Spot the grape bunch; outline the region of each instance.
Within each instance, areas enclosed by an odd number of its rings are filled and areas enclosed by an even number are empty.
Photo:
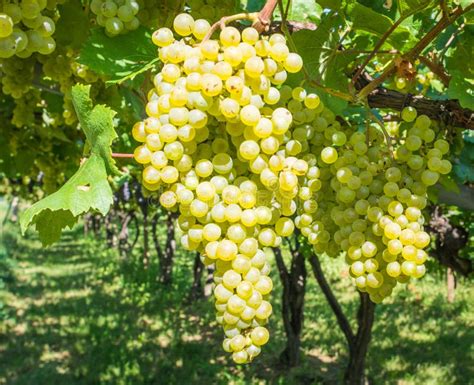
[[[423,229],[422,211],[427,201],[427,188],[452,169],[445,157],[450,147],[441,137],[443,133],[425,116],[417,116],[413,108],[404,110],[401,117],[412,126],[388,144],[382,132],[370,127],[365,133],[356,131],[324,105],[319,96],[300,87],[293,88],[285,84],[288,73],[298,73],[303,65],[301,56],[290,52],[283,35],[260,36],[254,28],[246,28],[241,32],[233,27],[225,26],[215,40],[208,21],[180,13],[174,20],[173,29],[161,28],[152,34],[163,68],[154,78],[146,106],[147,118],[135,124],[131,132],[135,140],[142,143],[135,150],[134,159],[143,166],[142,184],[150,194],[158,194],[161,207],[179,213],[178,224],[182,232],[181,243],[186,249],[198,251],[206,265],[215,265],[215,305],[218,323],[223,326],[225,337],[223,347],[238,364],[252,361],[270,337],[265,326],[273,310],[268,300],[273,284],[269,277],[268,248],[279,247],[283,238],[292,235],[298,229],[315,251],[333,256],[344,255],[356,287],[368,293],[373,302],[379,302],[389,295],[397,283],[406,283],[411,277],[418,278],[425,274],[426,247],[431,239]]]
[[[0,8],[0,58],[10,58],[15,55],[21,58],[26,58],[30,56],[35,52],[47,55],[53,52],[56,47],[56,42],[52,36],[55,32],[54,9],[57,3],[52,1],[50,5],[46,0],[22,0],[18,2],[3,2]]]
[[[29,91],[34,77],[34,70],[35,60],[33,57],[25,59],[21,59],[17,57],[13,57],[8,59],[0,59],[0,69],[2,92],[6,95],[11,95],[15,100],[19,99]]]
[[[140,22],[137,16],[140,10],[140,4],[134,0],[92,0],[90,4],[90,9],[96,16],[97,24],[105,28],[106,33],[110,36],[116,36],[123,33],[137,29],[140,25]]]
[[[195,18],[200,18],[208,20],[218,20],[224,16],[231,15],[235,13],[236,4],[236,0],[189,0],[186,2],[190,10],[190,14]]]
[[[317,253],[324,253],[336,257],[343,251],[350,270],[350,274],[359,290],[368,292],[372,301],[378,303],[391,294],[397,283],[406,283],[411,278],[420,278],[425,274],[426,248],[430,242],[430,237],[423,229],[424,219],[422,212],[427,203],[427,188],[437,183],[440,177],[449,173],[452,167],[450,162],[445,158],[449,151],[449,143],[442,138],[443,134],[426,115],[417,116],[416,110],[408,106],[402,113],[402,118],[409,127],[388,145],[382,133],[372,128],[367,132],[354,132],[353,128],[341,124],[331,112],[325,111],[299,133],[297,127],[292,134],[312,159],[317,153],[318,175],[320,179],[313,186],[308,186],[313,191],[317,209],[311,215],[304,213],[295,217],[295,224],[308,239]]]
[[[35,112],[41,104],[41,100],[40,91],[33,88],[21,98],[15,100],[15,106],[13,110],[13,114],[11,122],[13,125],[19,128],[27,126],[33,126],[35,122]]]
[[[40,102],[39,92],[31,87],[34,78],[35,58],[33,57],[22,59],[15,57],[7,59],[0,59],[0,75],[3,94],[11,96],[14,100],[13,116],[11,122],[15,127],[21,127],[33,123],[35,119],[35,112]]]
[[[298,191],[298,177],[305,174],[309,167],[304,160],[286,155],[284,148],[285,135],[292,124],[292,115],[285,107],[273,108],[281,96],[277,87],[286,80],[287,72],[298,72],[302,67],[301,56],[290,52],[283,36],[260,37],[254,28],[246,28],[241,34],[235,27],[226,27],[220,32],[219,39],[204,39],[210,30],[210,24],[202,19],[194,20],[189,14],[179,14],[174,21],[175,34],[168,28],[157,29],[151,38],[160,47],[159,56],[164,65],[154,79],[154,87],[149,93],[146,108],[148,118],[134,125],[132,132],[135,139],[143,144],[135,150],[135,159],[145,166],[142,176],[143,185],[150,191],[160,191],[160,205],[170,210],[179,211],[178,224],[183,233],[181,242],[186,249],[200,251],[205,265],[215,264],[215,304],[218,322],[222,325],[226,336],[223,345],[237,363],[250,362],[259,352],[270,336],[265,326],[273,310],[268,298],[273,286],[265,248],[280,246],[281,237],[292,234],[294,225],[289,216],[293,215],[295,208],[293,199]],[[309,105],[316,99],[308,97]]]

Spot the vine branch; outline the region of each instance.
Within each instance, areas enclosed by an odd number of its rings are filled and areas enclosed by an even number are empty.
[[[322,270],[320,262],[318,257],[316,254],[312,253],[309,259],[314,275],[334,314],[336,317],[338,324],[344,335],[346,339],[348,346],[352,348],[355,342],[355,335],[347,318],[343,311],[328,282]]]
[[[407,95],[395,90],[387,89],[383,87],[376,87],[367,97],[367,101],[370,108],[385,108],[400,111],[405,107],[410,106],[414,107],[418,112],[418,114],[424,114],[434,120],[441,121],[448,125],[474,130],[474,111],[462,107],[457,100],[436,100],[430,99],[422,95]],[[372,78],[365,72],[355,84],[356,89],[362,89],[368,84],[372,83]]]
[[[352,84],[354,84],[360,76],[365,68],[376,54],[380,51],[379,50],[388,38],[395,30],[406,18],[409,14],[404,15],[406,16],[401,16],[382,36],[374,47],[370,54],[367,57],[357,71],[351,80]]]
[[[378,124],[381,129],[388,147],[390,156],[393,162],[394,158],[394,151],[392,143],[392,138],[388,133],[386,129],[383,121],[379,121],[381,120],[368,108],[368,112],[369,116],[372,120]]]
[[[274,11],[278,3],[278,0],[267,0],[264,6],[258,14],[257,19],[252,26],[260,33],[268,30],[271,23],[271,19]]]
[[[419,41],[411,50],[402,56],[402,59],[411,62],[416,59],[427,46],[445,29],[459,17],[474,8],[474,3],[464,9],[458,6],[448,18],[444,13],[439,22],[422,38]],[[372,81],[359,91],[358,96],[357,94],[358,99],[364,99],[390,76],[394,74],[396,70],[396,66],[394,61],[392,61],[383,73]]]

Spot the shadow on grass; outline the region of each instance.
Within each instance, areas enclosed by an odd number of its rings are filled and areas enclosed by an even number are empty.
[[[153,263],[147,271],[141,269],[138,257],[130,257],[120,265],[114,252],[100,252],[96,246],[88,240],[77,241],[82,238],[79,233],[69,232],[60,244],[45,250],[33,239],[19,241],[13,253],[19,265],[14,272],[16,280],[8,289],[9,297],[7,301],[11,315],[2,328],[6,331],[1,340],[0,383],[15,385],[72,384],[227,384],[233,381],[237,384],[257,383],[262,380],[268,383],[290,383],[283,380],[289,374],[286,370],[278,368],[277,355],[283,344],[281,335],[273,340],[267,349],[269,354],[251,367],[240,368],[233,365],[221,349],[222,332],[214,319],[212,301],[202,300],[188,304],[186,296],[190,286],[192,257],[183,254],[178,257],[172,289],[161,287],[156,281],[157,268]],[[318,374],[296,369],[292,375],[291,383],[311,384],[318,380]],[[313,366],[326,367],[329,365],[309,355],[306,360]]]
[[[466,385],[474,378],[474,368],[469,362],[473,363],[474,330],[471,323],[460,315],[466,314],[471,310],[467,301],[462,299],[452,304],[447,304],[444,295],[439,293],[433,295],[430,301],[426,301],[410,298],[404,301],[398,301],[392,304],[379,306],[377,310],[377,322],[375,326],[373,340],[370,353],[371,357],[378,356],[383,359],[371,360],[370,373],[376,384],[391,378],[395,384],[397,378],[410,377],[414,383],[430,383]]]
[[[61,385],[236,384],[339,384],[347,357],[345,342],[323,297],[311,277],[308,284],[302,363],[299,368],[287,370],[279,365],[278,356],[285,343],[280,314],[281,287],[275,276],[274,313],[271,323],[272,337],[262,356],[249,366],[241,367],[233,365],[221,348],[222,331],[215,321],[212,301],[200,300],[188,303],[187,296],[191,283],[193,257],[186,254],[177,255],[173,287],[165,288],[157,284],[157,267],[154,259],[146,272],[140,266],[139,250],[121,262],[114,250],[103,251],[103,244],[86,239],[78,231],[67,232],[60,244],[44,250],[36,239],[19,240],[13,253],[17,263],[12,269],[13,278],[4,295],[9,314],[0,331],[0,384],[17,385]],[[393,304],[379,306],[368,362],[369,375],[375,384],[419,383],[466,385],[474,374],[470,366],[469,349],[474,341],[468,322],[458,315],[469,310],[465,299],[448,306],[442,297],[432,294],[428,303],[419,302],[410,292],[396,297]],[[331,277],[346,313],[352,317],[358,308],[356,298],[339,277]]]

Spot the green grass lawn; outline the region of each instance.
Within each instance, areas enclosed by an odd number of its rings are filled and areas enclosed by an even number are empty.
[[[275,270],[273,274],[276,284],[273,299],[275,313],[271,323],[272,340],[251,366],[239,367],[232,364],[220,347],[222,334],[213,318],[213,304],[208,300],[189,301],[187,297],[192,278],[193,255],[181,253],[177,258],[172,289],[164,289],[157,284],[155,262],[146,273],[139,266],[139,252],[122,261],[115,250],[108,250],[103,242],[84,238],[80,229],[67,232],[60,243],[45,250],[35,237],[19,238],[16,228],[3,229],[3,246],[0,278],[4,281],[0,296],[3,307],[0,311],[0,383],[9,385],[178,384],[339,384],[348,357],[344,339],[312,275],[308,274],[302,365],[289,371],[278,366],[278,355],[284,345],[284,334],[279,313],[281,290]],[[473,284],[461,280],[454,304],[446,304],[444,278],[433,273],[421,281],[398,290],[390,301],[377,307],[373,338],[367,360],[368,377],[375,384],[455,384],[474,384],[474,339]],[[343,262],[323,259],[323,266],[347,314],[353,319],[357,308],[358,297],[347,278]]]

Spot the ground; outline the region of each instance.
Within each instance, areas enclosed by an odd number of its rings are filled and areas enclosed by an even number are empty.
[[[80,227],[66,233],[60,243],[45,250],[32,233],[26,239],[19,236],[16,223],[2,229],[3,248],[0,252],[0,279],[3,283],[0,292],[0,383],[5,385],[180,384],[339,384],[348,357],[342,334],[312,275],[308,276],[302,358],[301,367],[287,371],[278,365],[278,354],[284,346],[284,334],[279,311],[281,290],[278,284],[273,295],[274,315],[270,327],[273,338],[262,354],[252,365],[242,367],[234,366],[221,349],[221,332],[213,319],[213,306],[209,300],[188,300],[193,255],[181,253],[177,258],[172,289],[165,289],[155,282],[157,273],[154,263],[146,273],[140,267],[139,253],[127,259],[120,259],[117,252],[106,247],[103,241],[84,237]],[[396,292],[389,303],[377,306],[373,338],[367,360],[368,378],[375,384],[465,385],[473,382],[474,375],[473,358],[474,335],[473,282],[461,281],[453,304],[446,303],[446,290],[442,271],[431,265],[431,273],[422,280]],[[358,297],[352,288],[342,262],[322,258],[323,266],[347,314],[354,320]]]

